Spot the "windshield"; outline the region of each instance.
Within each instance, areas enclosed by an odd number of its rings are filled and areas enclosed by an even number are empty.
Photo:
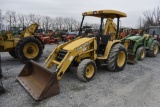
[[[82,35],[87,35],[85,34],[97,32],[98,33],[100,29],[99,30],[101,22],[101,18],[86,16],[85,17],[83,23],[82,27],[81,25],[82,31]],[[102,25],[102,31],[104,31],[104,27],[105,25],[106,19],[104,19]],[[103,35],[103,32],[102,33]]]

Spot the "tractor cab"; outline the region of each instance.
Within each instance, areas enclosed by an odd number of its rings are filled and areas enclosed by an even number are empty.
[[[117,40],[119,37],[118,33],[119,29],[119,24],[121,16],[122,17],[126,17],[128,16],[124,13],[119,11],[113,10],[100,10],[98,11],[91,11],[82,13],[82,18],[79,34],[78,34],[79,36],[82,35],[83,27],[84,29],[83,23],[86,17],[88,16],[92,16],[100,19],[100,23],[98,31],[95,36],[94,32],[91,36],[91,34],[87,37],[96,37],[97,41],[97,45],[99,49],[98,49],[99,51],[97,52],[102,53],[104,54],[106,46],[107,46],[109,40],[110,41]],[[117,18],[115,19],[117,19],[117,27],[116,25],[113,21],[113,19]],[[106,22],[104,25],[104,20],[106,20]],[[90,31],[89,33],[91,33]]]

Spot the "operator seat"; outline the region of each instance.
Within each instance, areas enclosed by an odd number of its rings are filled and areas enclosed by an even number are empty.
[[[101,36],[100,45],[107,45],[109,40],[111,39],[111,36],[109,35],[103,35]]]
[[[98,52],[100,54],[104,54],[105,49],[107,44],[109,43],[107,42],[111,39],[111,35],[102,35],[100,41],[98,42],[97,40]]]

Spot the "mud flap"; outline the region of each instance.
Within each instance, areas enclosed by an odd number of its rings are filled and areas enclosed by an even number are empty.
[[[21,84],[29,93],[35,100],[42,100],[42,99],[50,97],[56,95],[60,93],[59,86],[57,78],[56,72],[51,73],[50,71],[39,65],[33,61],[28,61],[18,76],[17,79]]]
[[[137,58],[136,55],[134,55],[128,54],[128,58],[127,63],[129,63],[133,64],[137,62]]]

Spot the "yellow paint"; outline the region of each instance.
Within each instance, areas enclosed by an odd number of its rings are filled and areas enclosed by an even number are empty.
[[[38,54],[39,53],[39,49],[37,45],[34,43],[28,43],[24,46],[23,51],[23,52],[26,58],[27,57],[29,59],[35,58]]]
[[[125,52],[124,51],[120,51],[118,55],[117,61],[117,65],[120,67],[122,67],[124,65],[126,58]]]
[[[26,37],[29,36],[33,36],[35,32],[39,25],[38,23],[34,23],[32,24],[28,27],[21,33],[20,38]]]
[[[91,64],[90,64],[86,67],[85,72],[85,74],[87,78],[91,78],[93,75],[95,71],[94,66]]]
[[[72,42],[71,42],[64,47],[62,48],[65,50],[72,50],[77,47],[79,47],[83,44],[92,39],[93,38],[81,38],[77,40],[76,40]],[[86,46],[88,46],[87,43]]]
[[[109,18],[107,18],[104,30],[104,35],[110,35],[112,40],[115,39],[116,39],[116,28],[117,30],[116,25],[113,21],[113,19]]]
[[[130,40],[125,40],[125,42],[123,44],[128,51],[129,43],[130,45]]]
[[[117,15],[119,15],[119,17],[127,17],[127,15],[123,12],[115,10],[99,10],[97,11],[91,11],[82,13],[82,15],[90,16],[101,17],[102,17],[102,14],[106,15],[105,16],[105,18],[117,18]]]
[[[156,55],[158,53],[159,47],[156,43],[156,46],[154,48],[154,54]]]
[[[110,51],[113,45],[117,43],[121,43],[121,41],[119,40],[115,40],[111,41],[108,41],[108,43],[105,50],[104,54],[105,55],[101,57],[97,57],[97,59],[101,59],[102,60],[107,59]]]
[[[19,41],[21,40],[21,38],[28,36],[33,36],[33,34],[34,34],[36,29],[37,29],[39,25],[37,23],[33,23],[35,24],[32,24],[24,30],[21,34],[19,38],[13,38],[13,35],[8,31],[5,32],[5,36],[0,37],[0,47],[4,47],[0,49],[3,49],[1,50],[0,51],[1,52],[7,52],[14,49]]]
[[[145,56],[145,54],[144,49],[141,53],[141,58],[142,60]]]

